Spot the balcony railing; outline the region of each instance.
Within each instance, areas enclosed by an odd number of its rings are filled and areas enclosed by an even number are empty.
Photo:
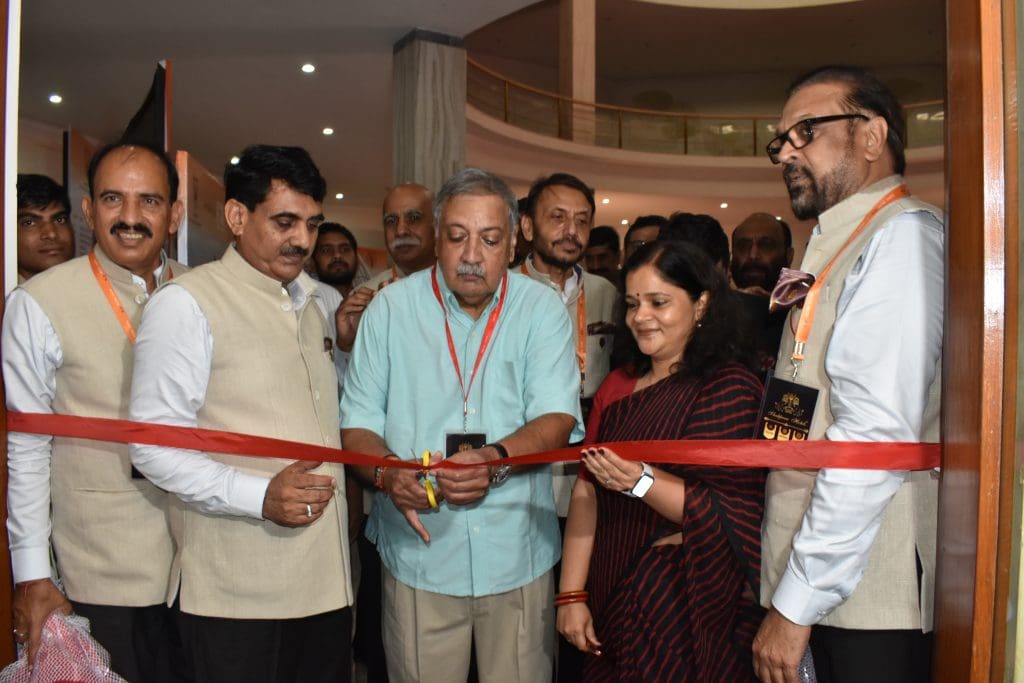
[[[600,146],[634,151],[713,156],[763,156],[766,144],[776,135],[777,115],[754,115],[748,116],[680,113],[614,106],[580,101],[510,80],[469,57],[467,67],[467,101],[486,114],[520,128],[544,135]],[[940,99],[903,106],[907,122],[907,148],[943,145],[944,103]]]

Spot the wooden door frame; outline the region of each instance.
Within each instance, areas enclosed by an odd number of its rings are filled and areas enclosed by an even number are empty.
[[[7,456],[6,403],[2,383],[0,381],[0,541],[4,558],[0,562],[0,635],[0,651],[0,664],[6,664],[15,660],[15,646],[13,638],[12,597],[12,578],[6,526],[7,512]],[[10,5],[9,0],[1,0],[0,5],[0,68],[0,140],[0,178],[7,184],[6,149],[7,93],[8,87],[7,78]],[[6,222],[5,192],[0,189],[0,217]],[[0,264],[5,264],[5,249],[6,233],[0,239]],[[4,311],[4,297],[0,297],[0,320]],[[4,275],[0,272],[0,284]]]
[[[939,502],[939,560],[936,587],[936,624],[935,681],[1002,681],[1006,664],[1006,611],[1011,547],[1015,416],[1018,264],[1016,81],[1016,33],[1014,0],[1004,4],[993,0],[947,0],[947,94],[946,121],[947,273],[943,387],[943,466]]]

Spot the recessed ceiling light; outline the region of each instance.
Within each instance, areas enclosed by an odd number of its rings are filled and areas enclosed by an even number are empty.
[[[310,74],[315,72],[316,68],[312,63],[306,63],[301,66],[302,73]]]
[[[323,135],[328,136],[333,135],[334,131],[334,129],[330,127],[324,127],[322,133],[323,131]]]
[[[605,205],[609,204],[610,202],[610,198],[606,197],[604,198],[602,198],[601,203]]]
[[[622,225],[629,225],[629,221],[626,219],[622,219],[621,222]]]
[[[335,198],[338,200],[340,200],[344,199],[344,193],[343,193],[340,192],[335,194]]]
[[[720,205],[720,208],[723,209],[727,209],[729,206],[730,205],[726,202],[722,202]]]
[[[48,98],[49,102],[53,104],[60,104],[63,99],[61,95],[57,93],[51,93]]]
[[[231,165],[236,165],[239,163],[240,159],[238,156],[232,156],[230,160]]]

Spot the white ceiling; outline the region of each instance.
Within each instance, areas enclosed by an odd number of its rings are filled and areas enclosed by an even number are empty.
[[[325,213],[337,219],[362,221],[368,206],[378,207],[391,179],[391,46],[416,26],[458,36],[527,5],[529,0],[432,0],[341,1],[295,0],[286,3],[249,0],[179,0],[161,4],[134,0],[94,0],[87,2],[23,0],[20,116],[59,127],[72,126],[99,140],[115,139],[141,104],[151,81],[156,60],[173,59],[173,147],[191,152],[215,174],[245,145],[258,142],[308,147],[330,184]],[[55,90],[65,98],[59,106],[50,105],[46,97]],[[300,72],[301,63],[314,62],[318,71],[308,76]],[[334,127],[334,135],[326,138],[320,131],[326,126]],[[342,203],[332,199],[336,191],[347,195]]]
[[[263,0],[181,0],[159,4],[136,0],[22,0],[21,117],[62,128],[71,126],[98,140],[115,139],[145,97],[157,59],[173,59],[173,147],[191,152],[215,174],[243,147],[255,141],[308,147],[329,183],[325,214],[350,225],[361,234],[377,234],[380,201],[391,179],[391,45],[415,27],[466,37],[472,55],[476,51],[557,67],[557,0],[530,5],[526,0],[296,0],[286,3]],[[944,0],[872,0],[804,9],[755,11],[679,8],[629,0],[598,0],[598,77],[623,80],[679,74],[755,73],[763,71],[794,73],[826,61],[860,62],[867,65],[938,64],[944,64]],[[318,71],[308,77],[298,69],[306,60],[315,63]],[[53,107],[46,97],[57,90],[65,100]],[[325,125],[336,130],[330,138],[320,134]],[[345,192],[344,201],[333,200],[334,192]],[[508,19],[476,31],[508,14]]]

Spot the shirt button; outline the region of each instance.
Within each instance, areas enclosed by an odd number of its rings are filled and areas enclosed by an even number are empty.
[[[284,303],[281,305],[281,309],[286,312],[291,310],[292,308],[291,304],[289,303]]]
[[[480,529],[479,527],[473,527],[473,529],[472,529],[474,533],[479,533]]]
[[[141,305],[145,303],[146,299],[145,295],[139,294],[134,297],[134,299],[135,303]]]
[[[476,410],[473,408],[469,408],[467,412],[468,415],[474,415],[476,414]]]
[[[320,392],[315,390],[314,395],[315,400],[319,401],[320,399]]]

